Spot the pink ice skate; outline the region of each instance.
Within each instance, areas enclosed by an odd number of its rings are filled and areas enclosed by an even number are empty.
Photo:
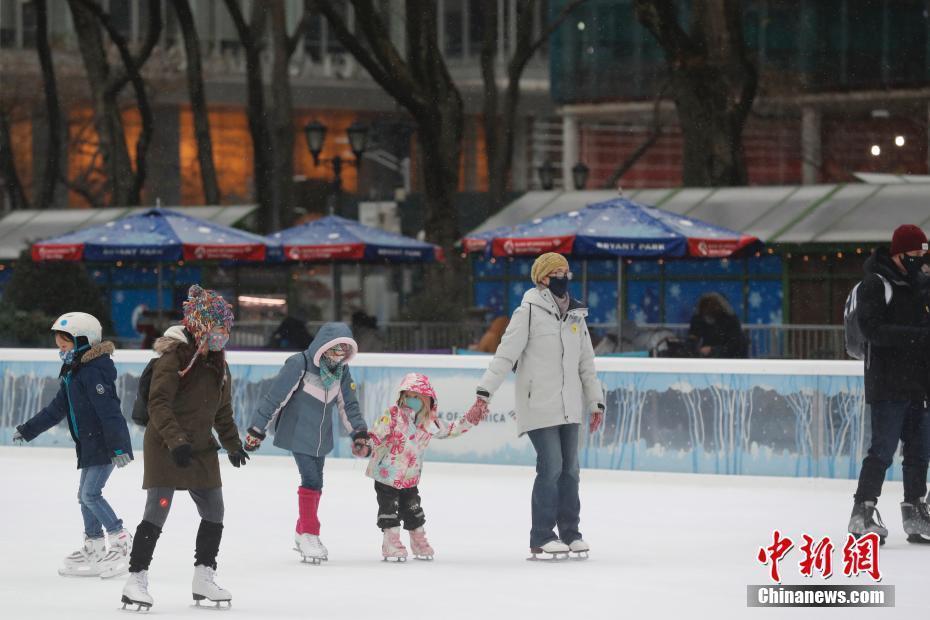
[[[427,540],[424,528],[421,526],[409,532],[410,538],[411,551],[416,560],[433,561],[434,551]]]
[[[407,551],[400,539],[400,527],[394,527],[383,530],[384,535],[382,547],[382,553],[385,561],[405,562],[407,557]]]

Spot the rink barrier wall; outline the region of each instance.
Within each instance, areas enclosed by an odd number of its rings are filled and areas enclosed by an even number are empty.
[[[606,421],[602,431],[592,435],[582,428],[580,454],[582,467],[626,470],[810,477],[855,478],[868,445],[869,424],[864,401],[861,361],[711,360],[635,358],[596,358],[596,367],[606,395]],[[438,393],[440,416],[451,421],[463,415],[473,401],[476,384],[490,361],[490,356],[362,354],[350,365],[363,413],[369,423],[396,400],[399,381],[408,371],[427,373]],[[514,388],[512,374],[494,397],[487,421],[459,438],[432,442],[427,460],[469,463],[532,465],[536,459],[527,437],[518,437],[514,417]],[[0,393],[0,444],[10,444],[14,428],[48,404],[58,387],[59,360],[56,350],[0,349],[3,389]],[[228,357],[233,378],[233,398],[237,424],[243,429],[268,385],[290,354],[278,352],[229,352]],[[140,376],[152,353],[146,351],[117,351],[114,357],[119,374],[117,388],[128,421]],[[28,445],[69,446],[73,444],[64,422]],[[350,457],[349,443],[337,425],[334,457]],[[130,422],[134,447],[141,448],[143,430]],[[284,453],[265,441],[261,453]]]

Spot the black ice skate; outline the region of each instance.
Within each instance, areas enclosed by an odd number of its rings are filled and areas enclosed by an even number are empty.
[[[911,543],[922,544],[930,544],[930,512],[925,501],[921,500],[915,503],[902,502],[901,507],[904,531],[908,534],[907,542]]]
[[[527,558],[530,561],[558,561],[565,560],[569,558],[570,547],[560,540],[556,539],[545,544],[540,547],[531,547],[530,551],[531,557]]]
[[[884,544],[888,535],[888,531],[883,522],[874,502],[868,501],[855,503],[852,512],[848,526],[848,532],[852,534],[858,538],[869,533],[877,533],[880,539],[880,544]]]

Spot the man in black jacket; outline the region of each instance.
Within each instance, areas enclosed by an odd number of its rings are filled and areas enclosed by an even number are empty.
[[[917,286],[928,246],[926,235],[917,226],[905,225],[895,229],[890,250],[879,247],[865,263],[865,277],[858,289],[857,297],[859,326],[868,343],[865,359],[865,399],[870,406],[871,444],[861,470],[848,530],[857,537],[874,531],[884,541],[888,533],[875,507],[880,494],[887,469],[891,466],[899,441],[903,441],[903,457],[904,501],[901,505],[904,528],[910,542],[930,542],[930,516],[924,497],[927,493],[927,473],[930,456],[930,409],[928,405],[928,374],[930,370],[930,311]]]

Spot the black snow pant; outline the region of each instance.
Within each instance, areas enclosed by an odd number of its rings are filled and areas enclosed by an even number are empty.
[[[423,526],[425,522],[425,515],[420,504],[420,496],[416,486],[406,489],[397,489],[375,480],[374,484],[379,508],[377,526],[382,530],[400,526],[402,521],[404,529],[413,530]]]

